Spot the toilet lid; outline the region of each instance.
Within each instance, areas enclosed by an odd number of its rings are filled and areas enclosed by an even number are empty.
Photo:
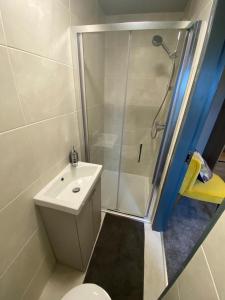
[[[103,289],[97,285],[93,284],[82,284],[70,290],[62,299],[63,300],[111,300],[111,299],[104,289]]]

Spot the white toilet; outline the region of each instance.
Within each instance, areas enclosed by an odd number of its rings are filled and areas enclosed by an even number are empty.
[[[95,284],[91,284],[87,283],[89,284],[83,284],[76,287],[72,289],[66,294],[65,294],[61,300],[111,300],[111,299],[105,290]]]

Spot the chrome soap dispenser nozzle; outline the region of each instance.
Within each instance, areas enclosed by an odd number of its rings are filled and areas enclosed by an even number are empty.
[[[78,164],[79,158],[78,153],[75,149],[74,146],[73,146],[71,151],[69,155],[69,161],[73,167],[76,167]]]

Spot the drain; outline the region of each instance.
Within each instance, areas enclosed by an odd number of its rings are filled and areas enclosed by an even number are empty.
[[[80,187],[76,187],[72,189],[73,194],[74,193],[78,193],[80,191]]]

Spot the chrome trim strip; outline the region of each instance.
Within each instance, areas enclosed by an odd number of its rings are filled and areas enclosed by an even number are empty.
[[[116,211],[108,209],[106,209],[102,208],[101,211],[105,213],[109,213],[110,214],[119,216],[131,219],[137,221],[144,223],[146,223],[150,224],[150,220],[146,219],[147,218],[138,217],[131,215],[123,213]]]
[[[145,21],[143,22],[127,22],[121,23],[101,24],[87,25],[77,26],[73,26],[72,29],[74,34],[79,33],[88,33],[99,32],[120,31],[125,31],[144,30],[155,29],[153,30],[162,29],[166,29],[185,30],[189,29],[195,24],[191,21]]]
[[[118,210],[119,204],[119,199],[121,180],[120,182],[121,175],[122,155],[123,148],[124,130],[125,125],[126,109],[127,98],[128,86],[128,81],[130,62],[131,43],[132,39],[132,33],[133,32],[129,31],[127,49],[126,69],[126,74],[124,90],[123,101],[123,102],[122,123],[120,145],[119,159],[118,176],[117,193],[116,210]]]
[[[82,112],[83,122],[83,126],[84,130],[83,131],[84,139],[85,161],[89,162],[90,160],[89,142],[88,131],[88,122],[87,109],[86,92],[85,79],[84,60],[83,38],[82,34],[77,33],[76,37],[77,41],[78,59],[78,63],[80,78],[80,84],[81,102]]]
[[[187,38],[182,60],[179,70],[176,82],[174,91],[172,96],[170,108],[166,123],[166,129],[165,129],[160,148],[160,151],[158,156],[154,173],[153,178],[153,182],[152,195],[157,191],[160,184],[161,179],[166,159],[170,146],[171,141],[173,136],[174,129],[176,125],[179,114],[181,108],[188,83],[190,75],[196,47],[198,39],[199,32],[201,24],[201,21],[197,21],[189,32]],[[154,207],[152,212],[154,217],[157,203],[155,203]],[[151,203],[151,199],[148,207],[147,214],[149,214]]]

